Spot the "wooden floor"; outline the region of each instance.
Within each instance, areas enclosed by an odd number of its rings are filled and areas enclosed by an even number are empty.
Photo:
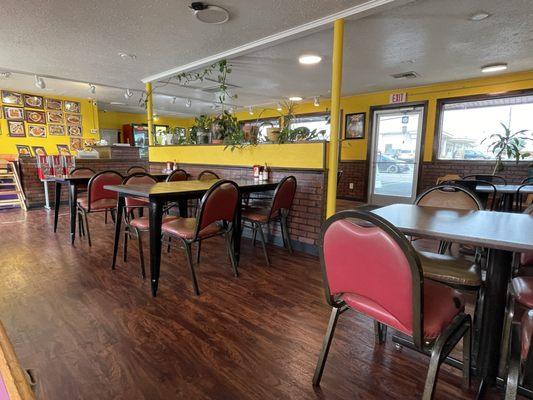
[[[158,298],[150,297],[149,282],[140,279],[136,248],[131,245],[128,263],[119,262],[117,271],[110,270],[113,226],[103,224],[102,216],[91,217],[93,248],[78,240],[73,248],[68,241],[68,217],[63,208],[57,235],[52,233],[52,214],[41,210],[29,212],[25,215],[17,211],[0,213],[0,315],[23,366],[34,369],[38,380],[37,394],[40,399],[322,399],[418,399],[422,392],[428,361],[426,357],[408,350],[396,351],[390,340],[383,346],[375,346],[371,320],[348,312],[341,317],[320,390],[314,390],[311,381],[330,311],[325,302],[318,259],[301,254],[290,255],[280,249],[270,248],[272,267],[266,268],[259,247],[253,248],[249,241],[244,241],[239,279],[233,277],[220,240],[206,241],[198,272],[201,296],[193,296],[183,252],[175,249],[171,255],[164,254]],[[460,389],[460,372],[445,366],[441,372],[435,399],[470,399],[474,397],[475,381],[469,393]]]

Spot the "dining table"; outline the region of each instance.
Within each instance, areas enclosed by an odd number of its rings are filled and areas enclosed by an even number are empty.
[[[164,205],[169,202],[178,202],[180,217],[187,217],[187,200],[192,199],[200,199],[219,179],[213,180],[193,180],[170,182],[163,182],[152,184],[108,185],[103,188],[118,193],[117,213],[115,225],[115,233],[112,264],[112,268],[115,268],[121,229],[122,217],[126,197],[133,197],[147,199],[149,203],[148,209],[150,248],[150,269],[151,291],[153,298],[157,294],[160,271],[162,239],[161,229]],[[232,179],[238,187],[240,206],[244,194],[271,191],[275,189],[280,181],[274,180],[242,179]],[[237,262],[239,262],[240,256],[241,230],[241,206],[236,209],[232,241]]]
[[[475,187],[475,191],[482,193],[492,193],[495,187],[496,193],[503,196],[503,211],[512,211],[514,203],[515,197],[519,188],[520,188],[520,194],[528,195],[533,193],[533,184],[494,184],[493,186],[480,184]]]
[[[527,214],[479,210],[473,211],[428,207],[406,204],[394,204],[373,210],[375,214],[390,222],[406,235],[462,244],[487,249],[487,261],[481,319],[481,327],[477,341],[479,345],[478,357],[475,361],[476,373],[481,379],[479,394],[483,393],[486,387],[495,383],[497,377],[507,297],[507,287],[511,277],[513,254],[533,251],[533,216]]]
[[[77,206],[77,198],[80,187],[86,187],[91,179],[95,174],[93,173],[80,173],[82,172],[73,175],[69,174],[55,175],[46,177],[47,180],[55,183],[54,223],[53,230],[56,234],[58,223],[60,206],[61,202],[61,192],[64,185],[68,186],[68,198],[70,222],[70,236],[71,244],[75,243],[76,222],[77,214],[76,210]],[[158,172],[149,172],[149,174],[158,180],[162,180],[166,179],[169,173],[157,171]]]

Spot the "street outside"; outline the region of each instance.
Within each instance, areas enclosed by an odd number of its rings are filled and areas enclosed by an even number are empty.
[[[379,172],[379,168],[376,169],[376,176],[374,188],[374,194],[381,195],[411,197],[412,193],[412,183],[413,179],[414,165],[410,164],[408,171],[397,173]]]

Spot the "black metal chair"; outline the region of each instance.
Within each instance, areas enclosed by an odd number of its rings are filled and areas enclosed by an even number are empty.
[[[533,201],[528,204],[529,199],[533,200],[533,194],[529,193],[524,193],[524,189],[528,189],[529,192],[533,187],[533,177],[528,177],[523,179],[520,186],[517,189],[515,198],[516,204],[516,212],[522,212],[524,208],[528,206],[529,204],[533,204]],[[524,201],[524,197],[527,199]]]
[[[461,180],[455,180],[446,182],[451,183],[462,186],[468,189],[472,192],[476,194],[483,206],[483,209],[493,211],[498,203],[497,196],[497,190],[494,184],[488,181],[475,179],[476,178],[472,175],[461,178]],[[490,192],[480,192],[476,190],[476,186],[486,186],[490,188]]]
[[[498,175],[484,174],[475,174],[473,175],[468,175],[463,177],[462,179],[468,179],[472,178],[476,180],[485,181],[490,182],[496,185],[507,185],[507,180],[503,177]]]

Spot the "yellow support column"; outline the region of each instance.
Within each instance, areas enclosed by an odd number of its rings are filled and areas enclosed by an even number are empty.
[[[332,65],[331,100],[331,125],[328,164],[328,175],[327,198],[326,216],[329,217],[335,213],[336,209],[337,181],[339,145],[340,117],[340,105],[342,78],[343,50],[344,24],[344,19],[339,19],[334,22],[333,52]]]
[[[153,132],[153,114],[152,91],[152,84],[150,83],[146,83],[146,107],[147,119],[149,139],[149,145],[153,145],[153,141],[154,137]]]

